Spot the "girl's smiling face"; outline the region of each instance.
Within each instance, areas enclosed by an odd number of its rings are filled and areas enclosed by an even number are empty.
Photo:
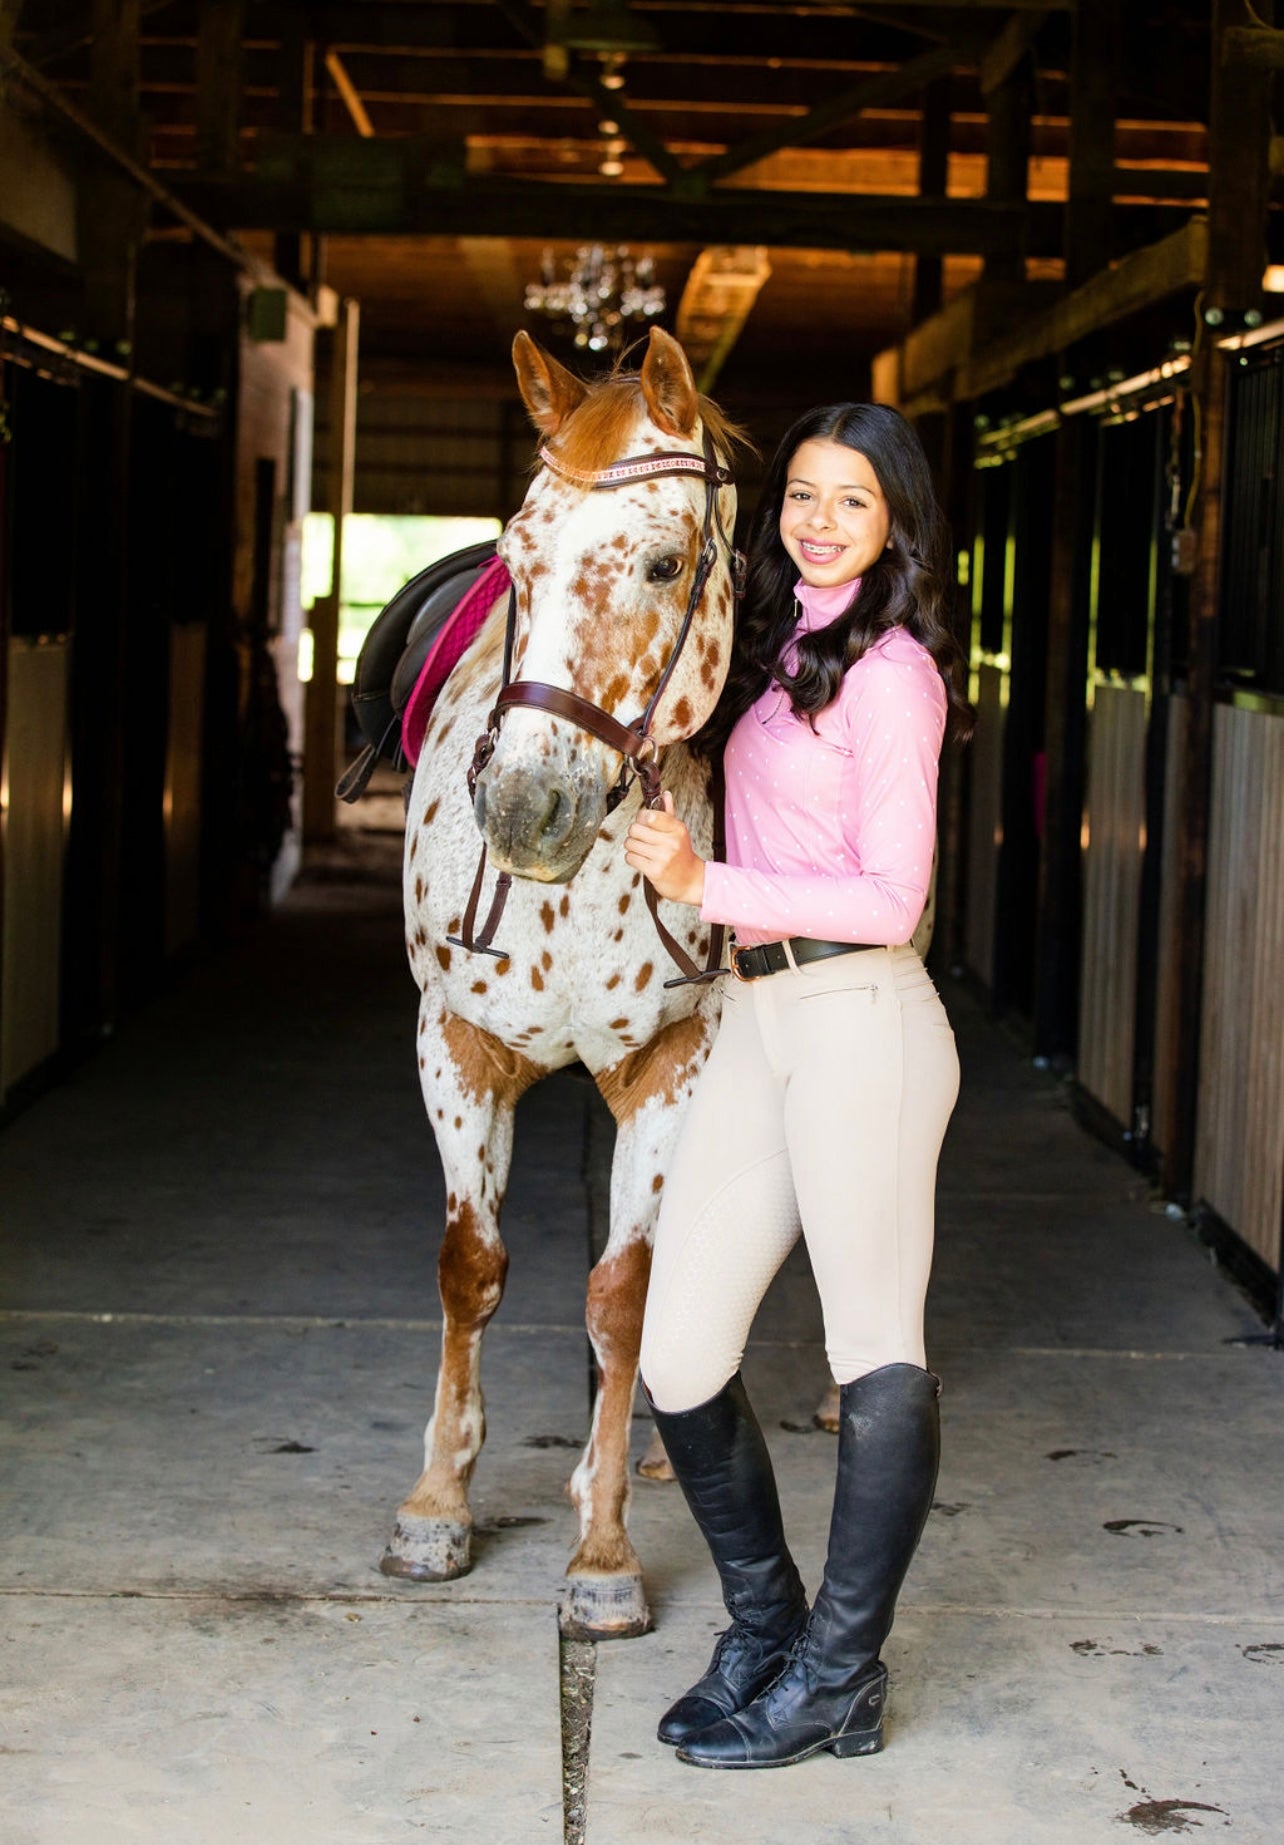
[[[817,438],[802,442],[790,462],[778,527],[782,543],[805,583],[813,587],[836,587],[856,580],[876,561],[889,542],[890,516],[886,500],[872,465],[863,453],[831,440]]]

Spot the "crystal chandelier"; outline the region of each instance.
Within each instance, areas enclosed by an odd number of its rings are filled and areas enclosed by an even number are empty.
[[[551,248],[543,251],[540,280],[526,285],[524,304],[527,311],[572,324],[575,347],[595,353],[619,353],[630,324],[644,323],[663,313],[666,303],[665,290],[655,282],[653,262],[648,253],[635,259],[627,247],[594,243],[578,247],[568,273],[559,278]]]

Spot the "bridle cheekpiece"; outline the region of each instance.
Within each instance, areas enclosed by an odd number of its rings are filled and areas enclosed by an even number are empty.
[[[728,554],[736,600],[744,593],[745,557],[735,549],[723,525],[717,499],[719,489],[734,484],[733,471],[718,461],[707,429],[702,432],[702,453],[684,450],[664,451],[629,457],[595,471],[572,468],[543,445],[538,458],[553,473],[581,489],[603,491],[646,480],[695,474],[706,483],[700,551],[675,645],[644,711],[628,725],[571,690],[535,681],[511,679],[516,623],[516,586],[510,586],[501,687],[483,735],[478,739],[468,774],[469,796],[494,753],[504,713],[517,705],[564,717],[623,755],[620,775],[607,797],[608,814],[620,803],[635,777],[641,785],[645,806],[656,809],[662,805],[658,746],[651,731],[656,710],[678,664],[696,612],[717,559],[719,539]],[[447,938],[455,945],[507,958],[491,944],[511,881],[510,873],[501,873],[489,915],[479,935],[473,933],[486,861],[485,847],[459,937]],[[721,929],[714,929],[709,968],[700,971],[659,919],[654,891],[648,883],[645,894],[658,934],[686,978],[667,985],[712,977],[721,959]]]

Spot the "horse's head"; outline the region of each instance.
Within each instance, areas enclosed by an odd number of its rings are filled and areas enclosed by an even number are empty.
[[[475,812],[492,860],[501,869],[542,881],[566,881],[582,864],[602,824],[624,760],[623,752],[566,715],[533,702],[551,688],[573,694],[622,726],[644,727],[656,750],[691,736],[712,712],[729,664],[734,608],[730,545],[736,498],[726,466],[729,428],[713,406],[699,397],[685,353],[673,338],[653,327],[641,371],[589,385],[572,376],[523,332],[514,343],[514,362],[523,399],[544,440],[545,462],[499,544],[516,589],[511,678],[532,700],[507,707],[492,756],[476,782]],[[599,478],[621,461],[677,455],[676,472],[638,470],[606,481]]]

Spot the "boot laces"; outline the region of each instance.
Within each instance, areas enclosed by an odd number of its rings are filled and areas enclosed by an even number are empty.
[[[765,1657],[773,1651],[780,1650],[783,1660],[787,1661],[798,1642],[799,1635],[786,1645],[783,1637],[751,1624],[739,1616],[733,1616],[731,1625],[717,1637],[712,1664],[715,1669],[721,1666],[726,1655],[730,1654],[734,1662],[736,1656],[756,1652]],[[805,1633],[806,1625],[799,1633]]]
[[[783,1655],[780,1668],[761,1695],[765,1697],[771,1694],[781,1682],[800,1674],[806,1684],[811,1682],[808,1661],[811,1647],[812,1627],[808,1620],[795,1636]]]

